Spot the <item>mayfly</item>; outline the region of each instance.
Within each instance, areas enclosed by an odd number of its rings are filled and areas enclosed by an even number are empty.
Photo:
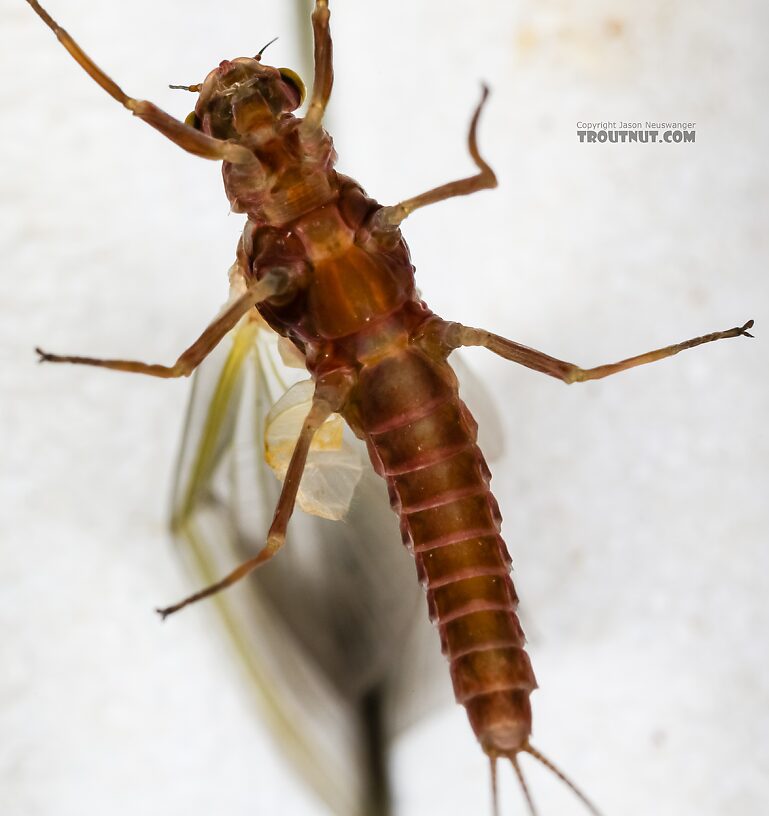
[[[497,186],[495,175],[478,150],[476,128],[489,92],[485,87],[471,120],[468,148],[478,173],[386,207],[375,203],[355,181],[333,171],[336,155],[322,122],[333,79],[328,2],[317,0],[312,14],[316,63],[312,91],[304,119],[292,115],[302,102],[303,86],[296,73],[263,65],[260,56],[222,61],[201,83],[184,87],[199,94],[194,111],[183,124],[150,103],[130,97],[102,71],[34,0],[27,0],[72,56],[113,98],[189,153],[223,162],[225,187],[233,209],[248,216],[231,276],[235,297],[172,366],[40,353],[41,361],[85,364],[161,377],[188,376],[230,331],[249,332],[256,313],[301,355],[312,379],[312,394],[295,392],[281,408],[296,412],[300,403],[308,408],[297,435],[285,428],[274,442],[274,461],[284,483],[263,549],[223,579],[161,612],[165,616],[225,588],[272,559],[282,547],[312,445],[328,433],[337,451],[339,431],[326,424],[338,414],[367,446],[374,468],[385,478],[406,545],[413,554],[450,667],[456,698],[467,710],[472,727],[495,773],[498,760],[510,760],[533,813],[534,807],[519,766],[519,754],[527,753],[555,772],[594,813],[594,806],[531,742],[530,694],[537,687],[516,613],[517,599],[509,574],[510,560],[500,534],[500,515],[489,489],[489,472],[477,445],[475,422],[461,401],[448,357],[459,346],[482,346],[509,360],[569,383],[602,378],[710,341],[748,334],[752,322],[593,369],[584,369],[482,330],[444,321],[432,313],[417,294],[408,252],[399,225],[419,207]],[[313,490],[301,500],[312,508]]]

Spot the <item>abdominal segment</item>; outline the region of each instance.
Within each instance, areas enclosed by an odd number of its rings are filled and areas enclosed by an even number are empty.
[[[400,515],[402,539],[415,558],[419,580],[426,589],[431,619],[439,628],[443,652],[450,662],[455,696],[466,708],[472,725],[485,751],[495,757],[525,746],[531,729],[530,693],[536,686],[516,611],[518,600],[510,576],[510,558],[500,534],[500,513],[489,488],[489,471],[476,442],[476,423],[459,397],[454,375],[445,361],[436,361],[412,346],[361,369],[356,403],[375,468],[387,480],[393,509]]]

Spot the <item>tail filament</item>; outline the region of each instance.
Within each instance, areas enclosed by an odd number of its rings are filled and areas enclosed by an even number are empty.
[[[531,794],[526,781],[515,754],[511,754],[510,760],[515,772],[527,803],[530,816],[538,816],[538,813],[533,801]]]

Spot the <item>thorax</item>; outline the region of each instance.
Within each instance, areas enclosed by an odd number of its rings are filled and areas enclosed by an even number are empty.
[[[268,268],[283,267],[295,269],[301,282],[290,298],[278,303],[270,302],[260,305],[259,310],[272,327],[295,342],[305,352],[310,367],[329,356],[358,365],[367,357],[378,354],[381,347],[399,342],[404,329],[399,327],[398,313],[408,304],[417,310],[421,308],[415,291],[413,271],[408,250],[402,238],[381,247],[366,229],[368,218],[380,205],[367,197],[358,185],[339,175],[334,181],[337,190],[333,199],[280,226],[250,224],[244,234],[242,249],[251,275],[259,278]]]

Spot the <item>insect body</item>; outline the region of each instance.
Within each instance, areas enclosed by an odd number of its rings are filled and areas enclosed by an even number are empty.
[[[304,96],[301,81],[292,72],[263,65],[260,56],[223,61],[200,84],[187,87],[199,95],[193,114],[183,124],[148,102],[132,99],[106,76],[34,0],[27,0],[72,55],[111,96],[188,152],[223,162],[224,186],[233,209],[248,216],[238,248],[235,275],[243,289],[172,366],[39,353],[43,361],[79,363],[167,378],[189,375],[233,327],[256,311],[302,354],[315,385],[311,403],[286,469],[283,486],[264,548],[219,582],[160,612],[165,616],[229,586],[274,557],[282,547],[312,441],[332,414],[339,413],[367,446],[376,471],[385,478],[406,545],[412,550],[450,668],[456,697],[466,708],[474,731],[494,770],[497,759],[510,759],[528,797],[517,756],[527,752],[555,771],[595,813],[593,806],[531,744],[530,693],[537,687],[516,612],[517,599],[509,573],[510,558],[500,535],[500,515],[489,489],[489,472],[476,441],[475,422],[460,399],[448,356],[460,346],[483,346],[505,358],[569,383],[601,378],[710,341],[747,334],[752,322],[597,368],[583,369],[490,333],[443,320],[432,313],[416,292],[412,263],[398,227],[416,208],[496,186],[495,175],[479,153],[475,134],[487,89],[471,120],[468,144],[478,173],[385,208],[367,196],[358,183],[334,171],[335,154],[322,122],[333,79],[328,2],[317,0],[313,14],[315,69],[313,88],[305,118],[293,116]]]

